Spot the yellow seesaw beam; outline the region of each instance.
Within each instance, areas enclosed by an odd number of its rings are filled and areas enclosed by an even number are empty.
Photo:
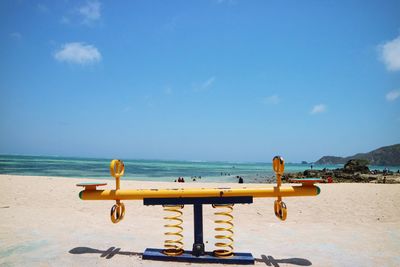
[[[84,190],[79,193],[79,197],[83,200],[141,200],[145,198],[170,198],[193,197],[237,197],[241,196],[264,197],[279,197],[315,196],[320,193],[320,187],[313,185],[305,185],[301,186],[275,187],[253,188],[249,188],[245,187],[241,188],[197,188],[163,189],[152,189],[114,190]]]

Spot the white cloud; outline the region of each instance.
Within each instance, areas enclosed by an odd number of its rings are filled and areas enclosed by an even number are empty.
[[[84,65],[91,63],[95,63],[101,61],[102,57],[100,53],[96,47],[84,43],[76,42],[71,43],[67,43],[61,47],[62,48],[54,53],[54,58],[60,62],[64,62]]]
[[[11,34],[10,32],[10,37],[14,39],[19,40],[22,38],[22,34],[18,32],[12,32]]]
[[[214,82],[216,78],[214,76],[212,77],[211,77],[206,81],[202,84],[202,88],[206,89],[210,87]]]
[[[322,104],[317,104],[319,105],[315,105],[311,111],[310,113],[312,114],[316,114],[325,112],[327,108],[326,105]]]
[[[391,102],[392,101],[393,101],[400,97],[400,90],[393,90],[389,92],[386,95],[386,100]]]
[[[217,0],[217,2],[216,0],[217,4],[221,4],[226,3],[231,4],[235,4],[237,3],[233,0]]]
[[[275,105],[280,103],[280,98],[279,96],[275,94],[276,95],[272,95],[268,97],[266,97],[261,101],[265,104],[273,104]]]
[[[163,29],[167,31],[173,31],[171,32],[175,31],[177,24],[178,18],[176,17],[172,17],[174,18],[168,19],[170,20],[163,25]]]
[[[49,9],[45,4],[39,3],[36,5],[37,10],[41,12],[45,13],[49,11]]]
[[[398,37],[392,40],[387,42],[384,44],[379,46],[379,49],[381,58],[385,64],[387,69],[390,71],[396,71],[400,70],[400,36],[398,36]]]
[[[164,94],[166,95],[170,95],[174,92],[173,91],[171,87],[167,87],[166,89],[165,87]]]
[[[79,7],[78,12],[82,15],[84,19],[84,23],[89,23],[96,20],[100,19],[101,15],[101,3],[97,1],[87,1],[83,6]]]
[[[62,16],[60,20],[60,23],[65,24],[70,24],[70,20],[69,17],[65,16]]]
[[[124,113],[126,113],[130,111],[131,110],[131,106],[127,106],[121,111]]]
[[[215,76],[212,76],[201,84],[197,86],[195,86],[195,91],[205,91],[209,89],[212,85],[215,82],[216,78]]]

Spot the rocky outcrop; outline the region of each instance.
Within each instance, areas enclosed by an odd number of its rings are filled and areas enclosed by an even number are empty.
[[[367,174],[371,172],[370,171],[367,165],[368,165],[368,161],[364,160],[356,159],[351,159],[353,160],[349,160],[344,166],[343,170],[344,172],[353,174],[357,172],[359,172],[363,174]]]
[[[390,146],[382,147],[367,153],[360,153],[349,157],[345,157],[325,156],[314,163],[318,164],[343,164],[352,159],[360,159],[367,160],[370,165],[393,166],[400,166],[400,144],[396,144]]]
[[[304,172],[290,173],[285,174],[283,178],[286,182],[293,178],[316,177],[326,180],[330,177],[332,178],[334,182],[348,182],[368,183],[372,182],[381,183],[400,183],[400,174],[387,171],[382,171],[374,170],[370,171],[367,165],[368,162],[363,160],[349,160],[343,168],[318,170],[314,169],[310,170],[305,170]]]

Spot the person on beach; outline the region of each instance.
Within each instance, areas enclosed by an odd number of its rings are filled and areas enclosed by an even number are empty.
[[[239,177],[239,179],[238,183],[242,184],[243,182],[243,178],[241,177]]]

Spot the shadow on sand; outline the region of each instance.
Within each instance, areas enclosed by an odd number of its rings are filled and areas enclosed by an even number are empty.
[[[122,251],[121,252],[121,248],[110,247],[110,248],[106,250],[92,249],[94,248],[84,247],[77,247],[70,250],[69,253],[74,254],[100,254],[100,257],[105,257],[106,259],[110,259],[116,255],[135,256],[142,256],[143,253],[134,252]]]
[[[297,258],[279,259],[275,259],[271,256],[269,256],[261,255],[261,259],[256,258],[255,261],[258,262],[262,262],[269,266],[279,267],[280,266],[279,263],[286,264],[290,264],[300,266],[311,266],[312,264],[309,260],[301,258]]]
[[[105,259],[110,259],[116,255],[137,256],[141,257],[144,253],[121,251],[121,248],[111,247],[107,250],[103,250],[95,249],[87,247],[77,247],[70,250],[69,253],[74,254],[100,254],[100,257],[107,258]],[[279,264],[290,264],[300,266],[310,266],[313,264],[309,260],[301,258],[276,259],[270,256],[261,255],[261,258],[256,258],[255,261],[257,262],[264,263],[268,266],[279,267]]]

